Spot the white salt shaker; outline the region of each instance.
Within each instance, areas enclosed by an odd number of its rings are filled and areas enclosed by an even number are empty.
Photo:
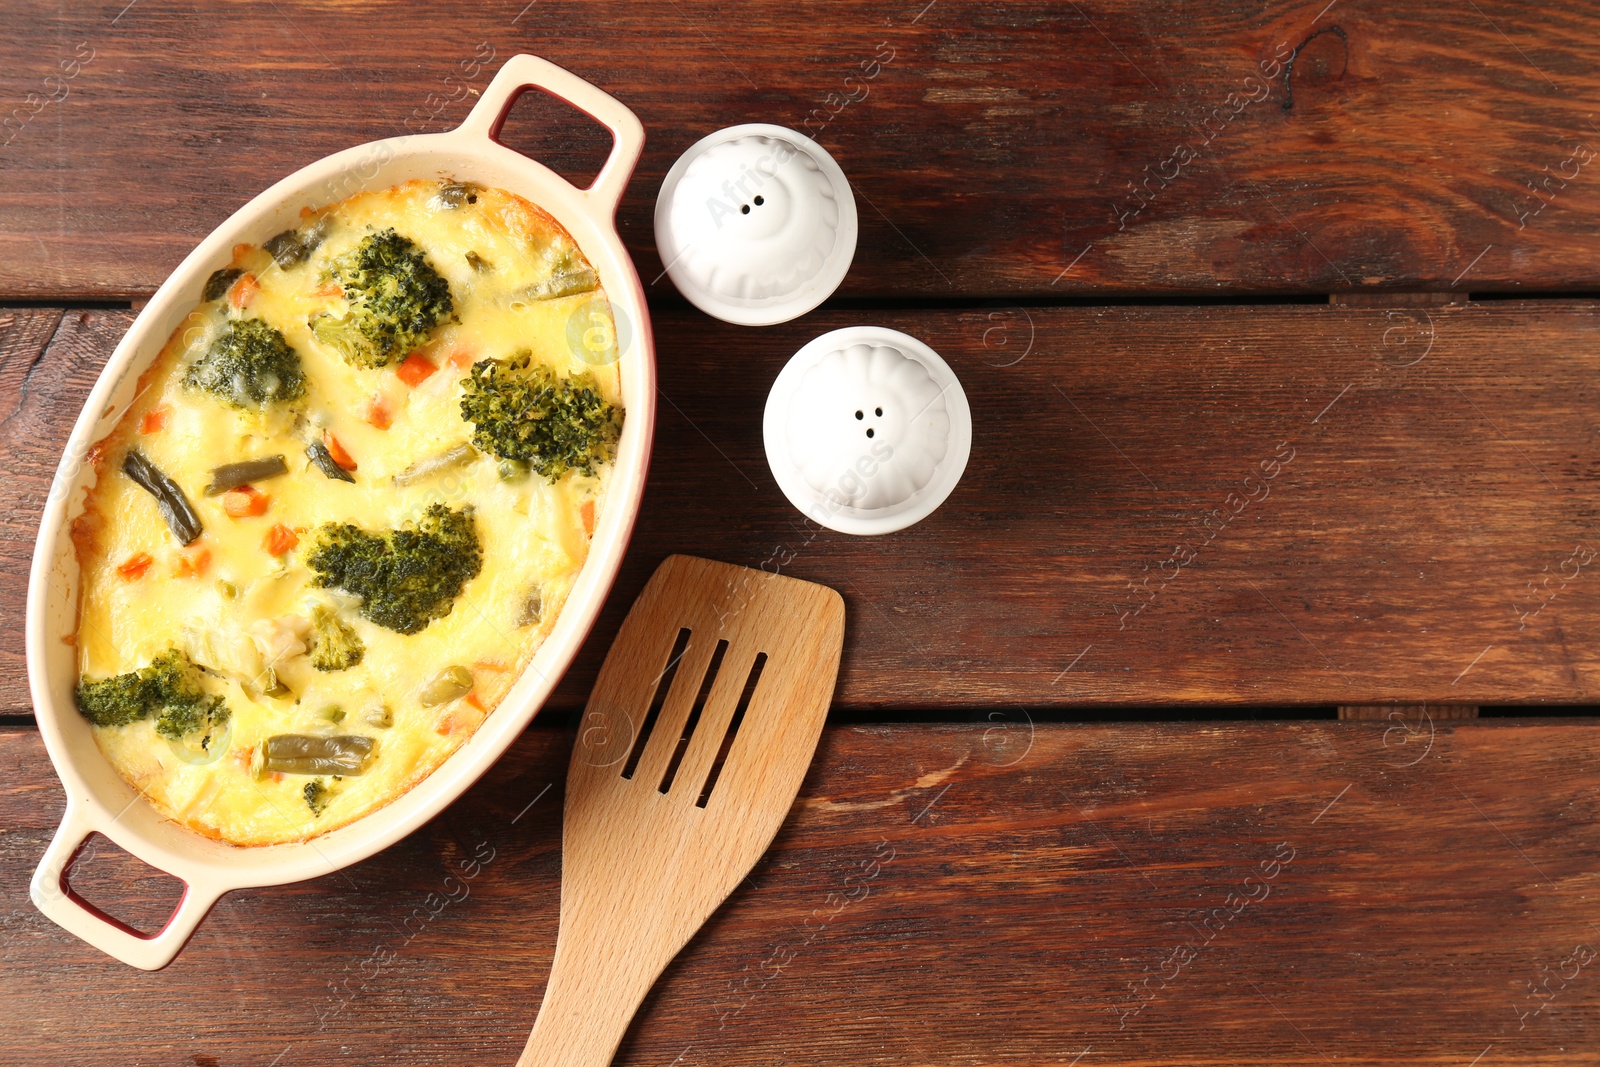
[[[782,491],[800,511],[823,526],[848,534],[873,535],[897,531],[924,519],[949,497],[964,471],[971,450],[972,418],[964,391],[949,365],[926,344],[904,333],[883,327],[863,326],[836,330],[813,339],[796,353],[779,374],[769,394],[764,416],[764,443],[769,465]]]
[[[767,325],[787,321],[813,309],[835,291],[847,273],[856,247],[858,223],[854,198],[843,171],[820,144],[792,130],[771,124],[744,124],[713,132],[689,148],[669,170],[656,201],[654,221],[657,249],[674,284],[690,302],[715,318],[742,325]]]

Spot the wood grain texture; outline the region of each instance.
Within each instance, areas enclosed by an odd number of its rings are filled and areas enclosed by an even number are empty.
[[[1600,837],[1600,755],[1572,738],[1595,721],[1432,724],[1314,723],[1039,725],[1017,712],[981,725],[829,729],[793,814],[768,855],[655,986],[618,1054],[618,1065],[828,1063],[891,1067],[978,1063],[1238,1064],[1467,1064],[1471,1063],[1591,1064],[1600,1018],[1594,909]],[[143,1063],[224,1064],[512,1064],[523,1043],[548,972],[556,932],[562,780],[572,736],[536,727],[463,799],[408,840],[345,872],[310,882],[225,896],[172,967],[151,975],[118,965],[51,925],[27,903],[24,887],[63,803],[33,730],[0,730],[0,951],[12,1010],[0,1017],[0,1057],[15,1067]],[[172,888],[104,877],[99,900],[112,908],[156,912],[173,903]],[[117,860],[104,848],[82,862],[82,880]]]
[[[270,182],[319,157],[366,140],[453,126],[505,56],[528,50],[571,68],[638,111],[651,141],[621,214],[621,230],[646,280],[658,275],[650,212],[666,168],[694,140],[726,124],[765,120],[812,132],[837,158],[855,186],[863,229],[847,296],[1020,296],[1133,292],[1346,291],[1384,287],[1474,290],[1600,286],[1600,188],[1591,172],[1597,135],[1589,103],[1600,90],[1600,12],[1582,0],[1408,7],[1377,0],[1297,0],[1262,6],[1203,3],[914,1],[869,11],[847,3],[680,4],[669,0],[613,0],[579,5],[500,0],[475,5],[274,3],[197,6],[173,0],[78,3],[12,2],[1,39],[0,297],[148,294],[205,233]],[[567,123],[555,128],[514,127],[509,138],[568,172],[592,170],[601,149],[593,131]]]
[[[1006,308],[973,311],[833,312],[755,333],[677,311],[657,315],[661,396],[656,448],[640,521],[616,588],[554,705],[581,708],[622,615],[659,561],[675,551],[780,571],[839,589],[852,617],[836,700],[844,708],[1057,706],[1587,703],[1596,691],[1600,589],[1593,567],[1600,440],[1594,360],[1600,308],[1591,303],[1498,301],[1424,309],[1341,306]],[[866,321],[908,330],[942,353],[962,380],[976,419],[971,463],[951,499],[927,521],[887,538],[852,538],[813,526],[783,500],[766,466],[759,429],[767,387],[787,357],[823,329]],[[70,313],[39,369],[54,385],[28,394],[29,415],[0,439],[35,495],[44,491],[66,427],[127,320],[126,313]],[[19,542],[5,555],[0,594],[0,648],[19,649],[27,547]],[[0,690],[22,711],[21,662],[0,656]],[[34,497],[6,496],[13,531],[36,523]]]
[[[0,498],[0,573],[5,574],[3,604],[0,608],[0,713],[29,704],[22,636],[26,582],[41,511],[75,416],[62,414],[63,396],[76,396],[79,407],[114,344],[132,320],[127,315],[70,313],[65,330],[58,335],[65,314],[58,309],[0,309],[0,452],[4,475]],[[110,331],[95,344],[82,346],[85,328]],[[46,347],[59,336],[59,343],[47,359]]]
[[[791,808],[809,768],[829,709],[844,638],[845,608],[837,592],[810,582],[677,554],[663,561],[635,602],[609,651],[583,716],[568,768],[563,829],[560,929],[543,1000],[517,1067],[608,1067],[641,1001],[659,976],[766,852]]]

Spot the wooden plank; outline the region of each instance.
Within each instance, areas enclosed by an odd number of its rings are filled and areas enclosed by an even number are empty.
[[[13,4],[0,46],[0,97],[9,113],[0,140],[0,297],[125,296],[149,293],[203,234],[273,180],[327,153],[379,137],[451,127],[505,56],[524,50],[547,56],[614,93],[641,115],[651,140],[622,212],[621,229],[647,280],[660,273],[650,224],[654,197],[669,164],[699,136],[734,122],[771,121],[812,132],[840,161],[856,188],[863,230],[848,296],[1026,296],[1133,292],[1344,291],[1380,287],[1479,290],[1600,286],[1600,195],[1591,171],[1596,133],[1588,103],[1600,89],[1600,10],[1579,0],[1520,6],[1504,0],[1413,9],[1378,0],[1303,0],[1266,6],[1197,3],[912,1],[866,16],[851,3],[689,6],[668,0],[608,0],[578,6],[501,0],[476,5],[318,4],[305,0],[199,8],[174,0],[73,4],[28,0]],[[567,171],[591,170],[602,147],[592,132],[564,123],[548,130],[513,124],[512,138]]]
[[[1407,724],[1409,729],[1425,721],[1475,719],[1480,710],[1474,705],[1447,705],[1430,708],[1426,705],[1342,705],[1337,708],[1337,717],[1342,720],[1388,721]],[[1380,292],[1331,294],[1330,303],[1369,307],[1432,307],[1452,303],[1449,293]]]
[[[76,390],[66,389],[80,404],[109,349],[104,349],[86,361],[43,357],[63,317],[61,310],[43,309],[0,309],[0,453],[6,456],[6,490],[0,494],[0,574],[5,574],[4,608],[0,613],[0,713],[30,706],[21,638],[26,582],[38,521],[60,451],[70,430],[70,417],[64,418],[61,398],[63,373],[70,376],[74,367],[90,375]]]
[[[616,590],[554,704],[580,707],[622,614],[660,559],[677,551],[779,570],[839,588],[850,610],[837,702],[849,708],[1057,706],[1591,703],[1600,666],[1600,587],[1592,571],[1600,455],[1594,367],[1600,304],[1499,301],[1427,309],[1329,306],[1052,308],[823,314],[756,334],[683,312],[656,315],[661,383],[657,444],[642,516]],[[788,356],[823,329],[870,321],[906,330],[940,350],[961,378],[977,421],[971,462],[953,497],[929,520],[889,538],[855,538],[816,528],[785,502],[767,470],[759,428],[767,388]],[[56,380],[38,425],[64,427],[127,320],[126,313],[73,313],[42,364]],[[41,487],[58,453],[60,428],[0,439]],[[20,648],[24,555],[6,556],[0,647]],[[23,692],[16,658],[0,660],[7,694]],[[37,521],[20,501],[17,529]]]
[[[1593,896],[1600,887],[1600,756],[1581,740],[1596,721],[1441,724],[1425,735],[1378,723],[1032,725],[1020,712],[994,724],[831,729],[775,848],[662,978],[623,1044],[617,1064],[1069,1064],[1348,1064],[1591,1063],[1600,1017]],[[26,900],[24,888],[63,804],[35,733],[0,730],[0,872],[8,1010],[0,1019],[0,1055],[8,1064],[327,1063],[352,1055],[369,1064],[512,1063],[532,1022],[556,935],[562,783],[570,736],[535,728],[465,798],[409,839],[340,875],[225,897],[170,969],[146,975],[113,962],[49,923]],[[79,867],[101,905],[154,918],[175,899],[175,887],[131,878],[104,844]]]

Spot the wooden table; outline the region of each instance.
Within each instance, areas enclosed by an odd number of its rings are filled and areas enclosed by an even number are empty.
[[[1356,0],[1239,5],[1094,2],[719,5],[503,0],[471,6],[10,2],[0,29],[0,366],[0,766],[0,881],[5,991],[0,1057],[7,1064],[511,1063],[533,1019],[555,935],[561,786],[571,719],[630,600],[666,553],[684,551],[751,565],[774,559],[845,594],[850,622],[836,711],[792,818],[771,853],[657,986],[619,1054],[625,1064],[1590,1064],[1600,1057],[1600,764],[1585,733],[1600,674],[1600,498],[1600,179],[1597,174],[1600,12],[1585,3],[1404,5]],[[21,647],[25,574],[40,507],[72,417],[136,308],[201,236],[276,177],[351,143],[456,124],[499,63],[519,50],[551,57],[634,107],[651,139],[618,221],[651,294],[661,369],[660,425],[642,523],[602,621],[544,717],[471,793],[406,842],[334,877],[225,897],[174,966],[153,975],[125,969],[52,926],[27,903],[26,886],[63,802],[32,722]],[[762,457],[758,414],[776,370],[809,337],[852,322],[904,328],[937,348],[961,377],[976,419],[972,459],[959,489],[929,521],[886,539],[853,539],[809,525],[781,497]],[[662,278],[649,220],[665,169],[698,136],[740,121],[779,122],[816,135],[852,178],[862,219],[856,264],[836,299],[800,321],[760,331],[719,324],[690,309]],[[138,925],[159,925],[176,889],[102,840],[77,865],[79,890]],[[592,171],[608,146],[595,127],[530,96],[508,123],[507,140],[575,176]]]

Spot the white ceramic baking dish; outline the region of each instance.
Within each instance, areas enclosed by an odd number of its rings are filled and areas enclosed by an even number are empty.
[[[31,572],[27,605],[26,652],[37,723],[67,796],[65,815],[31,882],[32,900],[49,918],[87,942],[133,966],[155,970],[170,962],[220,895],[232,889],[280,884],[329,873],[370,856],[410,833],[447,806],[483,774],[530,722],[576,654],[613,582],[636,516],[645,480],[655,415],[655,363],[643,286],[614,228],[617,204],[643,147],[643,127],[634,114],[606,93],[543,59],[519,54],[506,62],[461,126],[449,132],[377,141],[326,157],[281,180],[243,207],[204,240],[158,290],[112,355],[76,423],[45,508]],[[210,273],[227,264],[235,243],[258,243],[297,223],[300,208],[334,203],[362,189],[380,189],[410,179],[445,177],[503,188],[539,204],[567,228],[598,272],[618,322],[620,373],[626,416],[606,507],[595,532],[588,559],[552,632],[507,695],[466,744],[422,782],[387,806],[333,832],[300,844],[243,848],[212,841],[162,817],[104,759],[74,702],[76,651],[62,639],[76,630],[79,574],[69,530],[95,474],[84,458],[131,402],[137,379],[194,305]],[[581,191],[544,166],[500,144],[495,136],[516,98],[527,89],[541,89],[585,112],[612,131],[615,145],[593,184]],[[144,935],[93,908],[70,890],[67,869],[88,835],[94,831],[185,884],[182,899],[161,931]]]

